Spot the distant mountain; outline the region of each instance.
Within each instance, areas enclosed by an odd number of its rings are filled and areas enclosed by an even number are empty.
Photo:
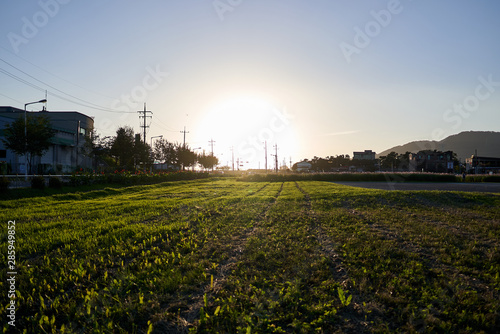
[[[453,135],[452,135],[440,141],[416,141],[394,147],[379,153],[376,157],[384,156],[393,151],[400,154],[403,154],[408,151],[414,153],[424,150],[452,151],[456,153],[459,159],[469,158],[477,152],[477,156],[496,157],[500,157],[500,132],[472,131],[468,131]]]

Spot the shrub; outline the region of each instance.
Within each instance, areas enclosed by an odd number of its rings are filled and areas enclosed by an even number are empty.
[[[57,177],[50,177],[49,180],[49,188],[58,189],[62,188],[62,181]]]
[[[488,175],[483,178],[483,182],[500,182],[500,175]]]
[[[43,190],[45,187],[45,180],[43,176],[36,176],[31,179],[31,188]]]
[[[5,191],[8,190],[10,184],[10,180],[4,176],[1,178],[0,179],[0,189],[1,191]]]
[[[487,175],[479,174],[477,175],[467,175],[465,181],[466,182],[500,182],[500,175]]]

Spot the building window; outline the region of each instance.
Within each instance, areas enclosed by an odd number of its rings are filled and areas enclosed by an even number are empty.
[[[0,150],[0,158],[6,158],[7,154],[6,155],[7,151],[5,150]]]
[[[80,128],[80,134],[85,136],[86,134],[86,129],[84,128]]]

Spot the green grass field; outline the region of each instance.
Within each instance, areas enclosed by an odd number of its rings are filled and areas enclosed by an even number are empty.
[[[279,182],[240,182],[230,179],[212,179],[64,193],[0,201],[2,255],[7,258],[8,241],[7,222],[15,219],[16,283],[16,331],[32,333],[173,333],[177,332],[262,333],[405,332],[500,333],[500,194],[425,191],[386,191],[355,188],[317,181]],[[9,300],[2,298],[2,323],[4,331],[14,329],[7,324],[6,310]],[[8,289],[4,264],[0,284],[5,297]]]

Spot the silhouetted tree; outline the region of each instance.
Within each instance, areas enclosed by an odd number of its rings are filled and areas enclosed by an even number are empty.
[[[409,161],[411,152],[407,151],[403,154],[398,156],[398,161],[399,159],[400,163],[399,167],[404,170],[409,170]]]
[[[115,138],[107,136],[106,137],[102,137],[93,129],[90,135],[85,137],[85,142],[83,150],[83,154],[91,158],[93,167],[94,170],[98,170],[100,162],[108,166],[114,164],[113,160],[110,153],[111,147]]]
[[[398,158],[398,154],[395,151],[391,152],[386,156],[382,156],[380,157],[380,161],[381,167],[387,170],[397,169],[399,167],[400,161]]]
[[[142,141],[139,134],[135,134],[134,151],[134,161],[136,166],[140,165],[144,168],[148,168],[151,166],[152,162],[152,151],[150,145],[147,144]]]
[[[165,139],[161,138],[155,142],[154,149],[154,155],[155,159],[161,163],[165,163],[169,166],[177,166],[177,154],[176,147],[173,143],[169,142]]]
[[[182,167],[182,170],[195,164],[197,156],[196,155],[189,147],[188,145],[176,144],[175,146],[177,154],[177,165]]]
[[[120,127],[117,131],[110,150],[110,154],[116,159],[116,165],[125,168],[133,168],[134,153],[133,155],[135,145],[134,132],[132,128],[128,126]]]
[[[331,162],[325,159],[321,158],[319,158],[315,156],[311,161],[312,167],[310,168],[314,171],[321,172],[325,172],[330,171],[332,164],[331,166]]]

